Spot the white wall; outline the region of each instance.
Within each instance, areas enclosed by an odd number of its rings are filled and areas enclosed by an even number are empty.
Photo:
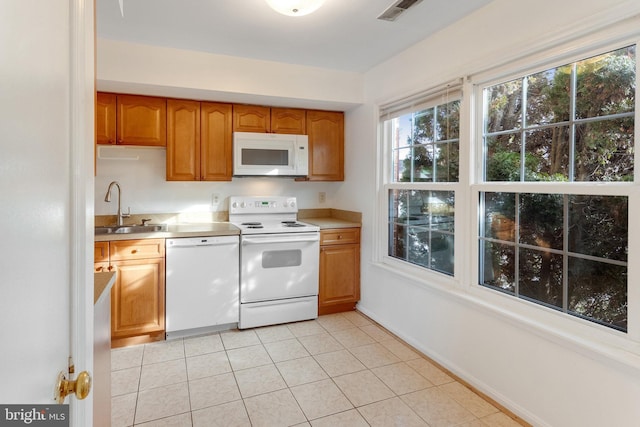
[[[467,282],[443,286],[413,274],[402,275],[377,263],[376,251],[386,252],[385,241],[376,246],[376,204],[378,199],[376,169],[377,105],[461,77],[485,71],[490,68],[557,45],[600,28],[607,32],[622,26],[639,29],[639,19],[618,25],[616,21],[639,14],[640,4],[635,1],[572,0],[527,2],[508,0],[494,0],[491,4],[371,70],[365,74],[365,104],[347,113],[347,134],[351,145],[346,157],[347,181],[335,194],[334,204],[363,212],[362,257],[362,297],[359,308],[470,383],[535,425],[562,426],[637,426],[640,414],[640,345],[620,334],[603,332],[602,328],[517,301],[473,285],[474,272],[466,272]],[[474,236],[462,236],[462,253],[475,243]],[[577,48],[578,44],[568,43],[564,49]],[[467,139],[460,142],[463,149],[471,142]],[[460,224],[462,230],[473,227]]]

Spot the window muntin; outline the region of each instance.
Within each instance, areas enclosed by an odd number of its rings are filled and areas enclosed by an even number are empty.
[[[600,55],[491,86],[484,90],[485,114],[483,141],[485,156],[484,181],[563,181],[576,182],[629,181],[633,179],[633,153],[636,49],[634,45]]]
[[[455,191],[441,189],[442,183],[458,182],[459,168],[459,144],[460,100],[456,99],[412,112],[387,120],[383,123],[383,128],[387,129],[387,143],[391,153],[391,179],[387,185],[388,221],[388,256],[431,270],[454,276],[454,225]]]

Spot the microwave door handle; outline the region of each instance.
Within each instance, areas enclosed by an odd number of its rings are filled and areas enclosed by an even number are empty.
[[[246,236],[242,238],[242,245],[267,244],[287,243],[296,242],[314,242],[319,241],[319,234],[315,232],[315,235],[297,236],[290,236],[275,238],[271,236],[265,237],[256,237],[258,236],[246,237]]]

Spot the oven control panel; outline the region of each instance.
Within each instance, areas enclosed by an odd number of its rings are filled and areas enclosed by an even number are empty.
[[[281,196],[230,196],[230,214],[249,214],[262,213],[266,214],[273,213],[297,213],[298,209],[297,202],[295,197]]]

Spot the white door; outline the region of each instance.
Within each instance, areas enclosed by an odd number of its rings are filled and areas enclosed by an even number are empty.
[[[93,226],[93,0],[22,0],[0,2],[0,180],[0,321],[0,374],[3,384],[0,388],[0,404],[53,404],[53,390],[58,371],[67,371],[68,356],[73,356],[76,372],[92,369],[93,286],[90,249],[93,236],[87,233]],[[91,426],[91,399],[80,401],[69,398],[71,426]]]

